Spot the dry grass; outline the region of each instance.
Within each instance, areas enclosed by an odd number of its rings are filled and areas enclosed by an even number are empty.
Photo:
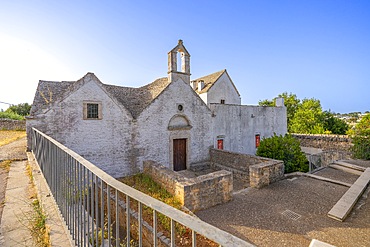
[[[26,136],[26,131],[18,131],[4,130],[0,130],[0,146],[3,146],[21,138]]]
[[[46,215],[39,200],[37,198],[37,191],[35,186],[34,181],[32,170],[32,165],[27,162],[26,170],[26,174],[27,174],[30,180],[29,193],[29,197],[32,201],[31,205],[33,209],[32,213],[26,216],[29,223],[29,229],[37,247],[51,247],[50,238],[50,227],[46,223],[47,216]]]
[[[4,169],[5,171],[9,172],[10,168],[10,164],[13,162],[10,160],[5,160],[1,162],[0,163],[0,169]]]

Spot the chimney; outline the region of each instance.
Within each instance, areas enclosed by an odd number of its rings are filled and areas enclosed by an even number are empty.
[[[276,98],[276,102],[275,103],[276,107],[284,107],[284,98],[278,97],[280,98]]]
[[[194,91],[196,89],[197,85],[196,81],[192,81],[191,80],[190,85]]]
[[[204,87],[204,81],[202,80],[201,79],[198,83],[198,92],[200,92]]]

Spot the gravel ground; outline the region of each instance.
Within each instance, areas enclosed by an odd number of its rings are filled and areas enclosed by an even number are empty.
[[[24,137],[22,138],[17,140],[13,142],[6,145],[0,147],[0,161],[5,160],[17,159],[18,160],[23,160],[27,159],[26,150],[26,137]]]
[[[323,177],[341,181],[344,182],[352,184],[359,178],[359,175],[357,175],[346,172],[329,167],[326,167],[326,168],[314,173],[314,175],[322,176]]]
[[[327,214],[348,188],[343,186],[305,177],[296,178],[283,180],[261,189],[248,188],[244,193],[236,194],[231,202],[195,213],[198,217],[205,221],[252,243],[258,246],[309,246],[310,241],[314,238],[338,246],[357,246],[370,246],[370,205],[368,197],[369,189],[368,188],[361,200],[356,204],[355,208],[345,222],[340,222],[329,218]]]

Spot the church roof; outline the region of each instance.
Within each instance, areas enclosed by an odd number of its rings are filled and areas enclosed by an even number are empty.
[[[132,114],[133,118],[137,118],[140,114],[154,99],[158,97],[161,93],[169,84],[167,77],[160,78],[149,84],[138,88],[126,87],[104,84],[98,80],[103,88]],[[36,115],[49,108],[52,103],[62,100],[67,95],[75,90],[79,87],[75,85],[82,80],[68,82],[64,81],[59,82],[51,81],[44,81],[40,80],[38,86],[32,106],[30,114],[32,116]]]
[[[31,109],[30,114],[32,116],[36,114],[41,112],[49,107],[49,105],[56,101],[58,101],[64,93],[74,82],[66,81],[62,81],[58,82],[54,81],[46,81],[40,80],[39,82]]]
[[[239,96],[241,96],[240,95],[236,87],[232,81],[225,68],[222,70],[202,77],[192,80],[192,82],[196,82],[196,86],[194,89],[198,94],[207,93],[222,75],[222,74],[226,73],[226,74],[229,78],[232,85],[235,89]],[[198,83],[199,81],[203,81],[204,82],[204,86],[202,90],[199,93],[198,88]]]
[[[203,81],[204,83],[204,87],[199,93],[198,90],[198,84],[196,84],[196,86],[195,91],[200,94],[207,92],[219,78],[226,70],[226,69],[219,71],[193,80],[191,81],[196,82]]]
[[[160,78],[151,83],[146,85],[139,88],[125,87],[110,85],[103,84],[103,86],[106,90],[109,93],[117,99],[125,108],[129,110],[134,118],[137,118],[144,109],[149,105],[150,105],[153,100],[158,97],[161,93],[169,84],[167,77],[163,77],[165,78]]]

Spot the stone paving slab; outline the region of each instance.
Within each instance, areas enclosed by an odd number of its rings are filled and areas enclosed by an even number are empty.
[[[347,191],[342,197],[334,206],[330,211],[329,210],[328,216],[332,218],[340,221],[344,221],[347,216],[351,211],[354,206],[365,190],[370,181],[370,168],[367,168],[363,173],[356,181]]]
[[[363,172],[356,169],[350,168],[349,168],[345,166],[339,165],[335,163],[333,164],[331,164],[328,166],[334,169],[341,170],[345,172],[357,175],[361,175],[362,173]]]
[[[333,245],[331,245],[321,241],[314,239],[313,239],[310,244],[309,247],[336,247]]]
[[[32,239],[31,233],[27,225],[28,223],[27,216],[28,218],[32,209],[30,204],[28,188],[29,184],[29,180],[26,174],[26,161],[19,161],[11,163],[11,170],[10,168],[5,199],[5,204],[0,227],[0,234],[2,238],[0,241],[0,246],[8,247],[25,246],[34,246],[34,243]]]
[[[337,161],[333,163],[344,167],[346,167],[352,169],[357,170],[362,172],[365,171],[366,167],[364,167],[348,163],[349,162],[341,161]]]
[[[351,185],[347,187],[350,187],[359,177],[359,175],[357,175],[349,173],[329,167],[326,167],[314,173],[316,175],[332,179],[337,180],[350,184]]]

